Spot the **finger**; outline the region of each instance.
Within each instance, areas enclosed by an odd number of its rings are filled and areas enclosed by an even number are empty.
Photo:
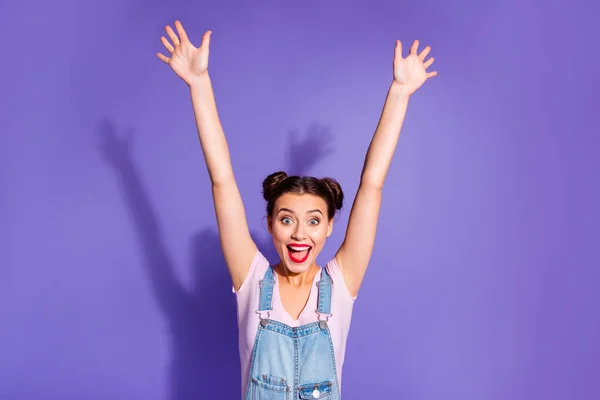
[[[179,45],[180,43],[179,39],[173,30],[170,26],[166,26],[165,29],[169,37],[173,43],[175,45]]]
[[[431,50],[431,48],[430,46],[426,46],[424,50],[419,54],[419,58],[423,61],[427,55],[428,55]]]
[[[168,64],[169,64],[170,59],[162,54],[161,53],[157,53],[157,57],[164,62]]]
[[[206,47],[204,48],[209,49],[210,43],[210,39],[212,32],[212,31],[208,30],[210,31],[206,31],[203,36],[202,39],[201,47]]]
[[[412,45],[410,49],[410,54],[412,54],[416,55],[418,50],[419,42],[418,40],[415,40]]]
[[[181,42],[188,42],[189,40],[185,31],[180,21],[176,21],[175,24],[176,30],[177,28],[177,33],[178,33],[181,40]]]
[[[438,74],[437,71],[433,71],[428,73],[427,74],[427,78],[430,78],[436,76]]]
[[[426,69],[433,64],[433,63],[435,59],[433,57],[429,59],[424,63],[424,65],[425,69]]]
[[[400,40],[398,40],[396,41],[395,54],[395,58],[400,59],[402,58],[402,44]]]
[[[174,52],[174,48],[164,36],[161,36],[161,41],[165,47],[171,54]]]

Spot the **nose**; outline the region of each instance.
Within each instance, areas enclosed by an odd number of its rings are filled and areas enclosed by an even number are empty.
[[[302,224],[297,224],[296,228],[293,232],[291,237],[294,240],[300,241],[305,239],[305,237],[304,228]]]

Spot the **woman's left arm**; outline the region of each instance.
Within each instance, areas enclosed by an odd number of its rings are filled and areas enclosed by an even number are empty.
[[[402,43],[397,40],[394,59],[394,79],[389,90],[379,122],[366,155],[358,191],[351,211],[344,241],[336,255],[336,260],[341,269],[347,286],[352,296],[357,294],[368,266],[374,245],[381,201],[382,189],[400,134],[410,97],[427,79],[437,75],[436,71],[427,73],[426,69],[434,62],[433,58],[424,61],[430,50],[429,45],[418,55],[418,41],[414,41],[407,58],[402,58]]]

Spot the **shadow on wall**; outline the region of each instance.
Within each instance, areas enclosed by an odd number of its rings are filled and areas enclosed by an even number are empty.
[[[176,279],[172,261],[166,248],[159,222],[133,159],[133,129],[119,134],[116,122],[105,118],[98,126],[98,149],[104,159],[113,169],[119,179],[120,189],[135,228],[144,257],[144,266],[160,311],[168,323],[170,334],[171,361],[168,376],[171,400],[182,400],[212,398],[231,399],[241,398],[241,389],[236,308],[235,297],[231,291],[231,283],[220,245],[218,233],[214,228],[202,228],[190,238],[191,254],[191,263],[194,279],[193,289],[189,290]],[[321,160],[332,152],[333,137],[329,128],[313,123],[309,127],[305,136],[301,138],[298,131],[289,131],[287,148],[286,171],[290,174],[304,175]],[[271,262],[279,260],[271,241],[270,235],[253,232],[252,236],[260,250]]]

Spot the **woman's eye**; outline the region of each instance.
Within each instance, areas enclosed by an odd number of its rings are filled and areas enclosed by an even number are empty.
[[[319,223],[319,220],[315,219],[313,219],[309,221],[309,224],[316,225]]]
[[[292,222],[291,218],[287,217],[283,217],[285,218],[282,218],[281,222],[284,224],[290,224]]]

